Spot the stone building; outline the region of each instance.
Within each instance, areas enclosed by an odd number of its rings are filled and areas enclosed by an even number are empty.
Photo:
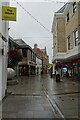
[[[53,39],[53,67],[54,75],[55,73],[55,66],[59,61],[61,64],[63,69],[63,67],[66,67],[67,68],[67,72],[71,71],[69,72],[72,74],[73,74],[77,75],[80,71],[80,59],[79,55],[80,55],[79,51],[80,45],[80,40],[79,42],[80,38],[80,2],[72,2],[65,4],[60,10],[55,13],[52,27]],[[62,74],[61,70],[60,73]]]

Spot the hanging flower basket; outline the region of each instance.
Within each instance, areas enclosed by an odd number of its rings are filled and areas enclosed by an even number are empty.
[[[61,68],[62,66],[60,62],[58,62],[57,64],[56,62],[55,69],[57,70]]]
[[[8,53],[8,66],[13,68],[14,67],[18,64],[18,62],[22,60],[22,56],[20,52],[18,51],[20,50],[10,50]]]

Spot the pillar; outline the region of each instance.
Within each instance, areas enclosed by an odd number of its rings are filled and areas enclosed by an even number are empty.
[[[53,62],[53,77],[55,74],[55,64]]]

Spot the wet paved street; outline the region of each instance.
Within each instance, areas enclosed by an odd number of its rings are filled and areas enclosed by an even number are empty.
[[[18,84],[16,85],[8,86],[8,90],[9,94],[11,91],[11,95],[10,93],[3,102],[2,107],[3,115],[2,113],[3,118],[78,118],[79,112],[79,92],[80,82],[79,82],[76,80],[72,81],[68,79],[62,78],[60,83],[56,83],[55,79],[51,79],[49,75],[45,75],[41,76],[37,76],[23,77],[19,77],[18,80]]]

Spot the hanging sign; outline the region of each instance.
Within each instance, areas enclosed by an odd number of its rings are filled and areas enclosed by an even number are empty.
[[[15,21],[16,21],[16,8],[14,7],[2,6],[2,20]]]

